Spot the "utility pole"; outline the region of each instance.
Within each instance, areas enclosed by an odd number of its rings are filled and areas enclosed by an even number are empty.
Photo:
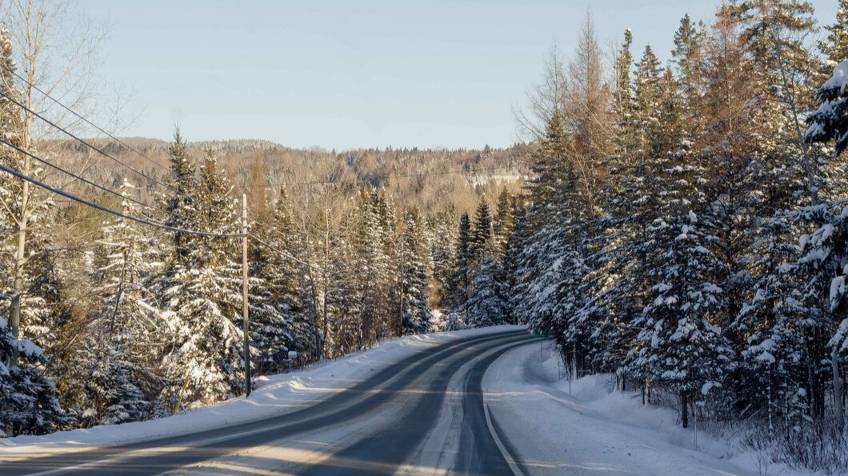
[[[323,332],[321,355],[320,357],[323,358],[327,352],[326,345],[329,336],[328,319],[328,306],[329,282],[328,269],[330,265],[330,256],[329,239],[330,233],[329,220],[330,208],[325,208],[325,226],[324,249],[324,263],[322,268],[323,284]]]
[[[251,381],[251,366],[249,346],[249,317],[248,294],[248,239],[247,202],[246,193],[242,194],[242,268],[243,290],[243,345],[245,376],[245,397],[250,395],[252,386]]]
[[[404,247],[403,236],[401,236],[399,241],[400,247],[400,280],[399,284],[400,304],[398,320],[398,337],[402,337],[403,333],[404,300]]]

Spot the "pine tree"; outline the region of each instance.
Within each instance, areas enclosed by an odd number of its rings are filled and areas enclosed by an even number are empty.
[[[85,400],[77,403],[87,424],[119,423],[149,418],[153,411],[152,399],[161,389],[161,378],[152,371],[158,363],[162,339],[160,335],[163,322],[156,304],[156,296],[151,292],[147,281],[153,272],[157,271],[158,256],[150,240],[144,237],[137,224],[119,217],[105,223],[97,254],[101,257],[96,274],[99,285],[96,289],[99,301],[86,330],[84,343],[76,362],[86,376],[77,381],[84,385]],[[128,199],[135,188],[125,179],[119,190],[124,197],[121,205],[124,215],[137,216],[139,212],[135,204]]]
[[[704,70],[706,66],[705,61],[705,35],[703,23],[694,24],[688,14],[681,19],[679,27],[674,36],[674,47],[672,54],[676,77],[679,84],[681,94],[684,99],[682,113],[687,124],[689,124],[690,135],[687,139],[691,141],[702,131],[701,119],[697,113],[699,103],[705,87]]]
[[[452,288],[453,273],[455,269],[455,256],[454,251],[456,247],[457,235],[456,224],[457,220],[455,210],[451,207],[428,220],[428,227],[433,286],[432,285],[431,301],[436,308],[445,308],[450,305]]]
[[[386,232],[383,227],[383,223],[388,223],[387,217],[381,215],[389,210],[382,202],[380,194],[375,190],[364,190],[360,193],[353,241],[354,269],[358,270],[359,276],[369,276],[368,280],[358,279],[353,285],[358,288],[357,295],[360,328],[359,335],[359,348],[366,348],[375,344],[380,337],[389,335],[388,326],[392,315],[389,300],[390,274],[389,276],[390,263],[386,248]]]
[[[473,229],[469,246],[469,251],[471,258],[472,266],[476,266],[482,258],[484,250],[492,238],[492,216],[487,202],[484,197],[478,204],[475,214]]]
[[[471,223],[468,213],[463,213],[460,218],[454,261],[455,267],[452,278],[451,285],[451,302],[454,308],[462,308],[467,300],[471,282],[471,269],[473,258],[471,251],[472,236]]]
[[[421,228],[420,218],[417,210],[411,209],[405,213],[404,228],[399,240],[399,255],[400,267],[399,272],[402,309],[402,328],[403,334],[409,334],[426,332],[430,326],[432,313],[427,299],[428,269],[426,259],[427,248]]]
[[[502,259],[506,251],[506,246],[515,226],[514,207],[514,201],[507,190],[503,189],[499,195],[492,229],[495,244],[494,249],[499,260]]]
[[[362,349],[361,321],[362,315],[362,288],[358,279],[361,271],[357,267],[359,262],[354,246],[357,225],[355,216],[348,216],[341,228],[331,238],[329,269],[326,286],[325,297],[328,308],[330,330],[329,335],[327,356],[335,357]]]
[[[187,237],[177,243],[168,287],[164,292],[167,299],[167,318],[175,338],[164,360],[166,383],[164,399],[171,411],[220,400],[238,392],[243,384],[240,371],[243,365],[242,346],[242,330],[236,323],[241,315],[240,268],[232,259],[236,254],[234,244],[214,237],[196,236],[190,238],[193,246],[185,248]],[[192,190],[193,198],[172,197],[171,203],[192,204],[193,214],[178,213],[188,229],[219,233],[236,232],[240,227],[233,200],[229,196],[231,188],[225,176],[218,169],[215,157],[208,153],[199,172],[196,190]],[[172,145],[172,162],[180,164],[189,159],[180,155],[180,147]],[[180,168],[174,166],[174,173],[177,179]]]
[[[822,66],[818,58],[807,45],[806,39],[815,29],[814,8],[809,2],[797,0],[754,0],[733,2],[725,7],[723,11],[742,26],[742,40],[751,55],[754,67],[751,73],[755,83],[759,115],[756,145],[764,155],[763,162],[766,186],[782,191],[783,203],[774,204],[775,208],[786,206],[793,188],[806,189],[808,199],[815,202],[821,183],[816,150],[810,150],[803,140],[803,117],[814,104],[814,90],[821,81]]]
[[[7,320],[0,318],[0,383],[0,436],[12,436],[25,433],[42,434],[56,431],[71,422],[62,409],[56,396],[56,389],[52,381],[45,378],[43,370],[45,359],[41,349],[30,340],[14,338],[9,331]],[[16,365],[8,365],[8,359],[14,350],[18,358]]]
[[[812,328],[815,336],[820,336],[822,332],[833,335],[827,344],[831,349],[830,358],[836,427],[841,432],[845,425],[844,394],[844,380],[840,369],[845,363],[842,356],[848,347],[848,321],[845,304],[848,288],[845,283],[848,270],[848,212],[843,203],[812,205],[802,211],[804,218],[817,226],[816,231],[810,235],[801,235],[801,254],[796,266],[807,291],[805,296],[812,300],[809,307],[818,312],[811,312],[808,326]],[[845,132],[848,128],[848,117],[846,113],[846,85],[848,81],[848,61],[838,65],[831,76],[817,91],[818,109],[806,119],[810,126],[804,139],[812,143],[836,140],[836,156],[846,149]],[[814,414],[822,416],[824,405],[822,396],[813,395]],[[810,352],[813,362],[824,360],[815,350],[824,350],[818,347]]]
[[[165,208],[167,215],[166,223],[170,226],[182,229],[189,229],[194,222],[194,214],[198,212],[197,197],[197,178],[194,165],[188,156],[187,148],[178,128],[175,133],[173,142],[169,146],[169,150],[172,193],[168,196]],[[175,264],[185,265],[188,261],[194,243],[192,237],[182,232],[174,232],[173,244],[175,252]]]
[[[262,304],[253,314],[252,342],[258,353],[257,369],[261,372],[272,373],[290,368],[289,351],[297,352],[300,360],[314,360],[319,357],[314,345],[315,321],[310,301],[309,272],[302,259],[305,255],[303,241],[297,228],[286,191],[281,187],[275,203],[265,223],[258,224],[257,232],[272,248],[258,243],[255,248],[255,276],[261,280],[261,289],[257,286],[256,292],[263,295]]]
[[[644,316],[632,365],[638,371],[645,367],[649,368],[653,379],[675,389],[681,396],[682,423],[685,428],[688,423],[688,403],[698,390],[704,398],[712,388],[720,387],[726,375],[734,369],[734,353],[729,343],[715,324],[717,315],[723,311],[722,289],[714,284],[712,278],[719,266],[714,255],[709,250],[709,236],[704,234],[694,213],[690,213],[689,222],[678,226],[661,220],[650,230],[671,247],[657,254],[656,272],[651,273],[655,282],[651,290],[651,300],[643,311]]]
[[[819,42],[819,48],[829,61],[831,68],[848,59],[848,1],[844,0],[839,0],[837,14],[834,24],[824,27],[828,32],[827,38]]]
[[[616,118],[616,128],[614,140],[616,145],[615,160],[616,164],[627,162],[637,146],[637,139],[635,135],[637,129],[634,124],[634,112],[635,108],[631,78],[633,59],[631,51],[633,38],[631,30],[627,29],[624,33],[624,42],[618,50],[614,64],[615,86],[613,97],[613,107]]]
[[[817,90],[816,97],[819,104],[818,109],[807,118],[808,128],[805,135],[806,142],[823,142],[835,140],[835,153],[839,156],[848,146],[848,61],[838,64],[831,77]]]
[[[637,153],[643,160],[655,156],[660,147],[657,140],[662,134],[662,125],[657,115],[660,108],[661,95],[660,84],[662,71],[658,59],[649,44],[645,49],[642,57],[638,64],[635,79],[635,93],[636,127],[642,131],[638,142]]]
[[[467,311],[466,324],[472,327],[482,327],[500,324],[506,322],[507,312],[507,304],[503,298],[505,293],[498,279],[498,264],[493,245],[490,241],[483,252],[479,267],[476,271],[471,286],[471,293],[466,305]]]

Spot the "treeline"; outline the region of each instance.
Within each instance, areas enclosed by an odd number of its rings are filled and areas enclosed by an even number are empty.
[[[670,62],[663,66],[649,45],[634,61],[629,30],[616,52],[613,70],[606,74],[590,22],[582,32],[574,62],[565,66],[553,59],[534,105],[540,125],[533,180],[527,186],[527,204],[516,225],[517,263],[506,284],[514,317],[556,338],[568,367],[579,373],[614,372],[621,388],[640,388],[647,402],[656,388],[676,395],[682,426],[687,426],[693,412],[698,419],[764,421],[771,442],[780,440],[790,447],[791,463],[811,464],[825,433],[843,445],[846,352],[845,277],[848,261],[844,156],[839,154],[845,143],[845,65],[819,90],[837,63],[848,59],[848,2],[841,0],[838,18],[817,48],[809,42],[816,30],[811,4],[799,0],[749,0],[725,2],[709,26],[684,16],[675,33]],[[827,142],[835,138],[840,141],[836,152]]]
[[[533,146],[519,143],[504,149],[486,147],[480,150],[451,149],[360,149],[340,151],[317,149],[294,149],[264,141],[223,141],[189,142],[187,146],[191,152],[200,154],[207,150],[214,151],[221,167],[226,170],[237,189],[274,195],[283,185],[299,210],[322,209],[339,198],[356,194],[361,187],[368,186],[382,189],[390,194],[398,207],[416,206],[426,213],[436,213],[451,206],[461,210],[473,208],[481,195],[496,196],[502,186],[507,185],[516,192],[529,172],[528,161]],[[126,176],[139,185],[139,196],[146,198],[159,192],[157,184],[146,180],[111,161],[95,154],[85,145],[61,137],[54,140],[44,140],[39,145],[41,150],[71,169],[85,171],[85,176],[98,182],[118,186]],[[167,142],[145,139],[123,138],[121,144],[109,139],[91,140],[93,144],[137,170],[157,179],[168,179],[168,146]],[[48,171],[49,178],[56,176],[55,171]],[[91,192],[83,186],[84,193]]]

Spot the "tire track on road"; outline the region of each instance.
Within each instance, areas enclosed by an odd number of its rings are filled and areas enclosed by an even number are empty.
[[[342,474],[348,476],[391,475],[396,473],[409,462],[408,458],[421,443],[437,421],[451,378],[474,357],[494,350],[493,357],[488,356],[483,359],[483,370],[501,354],[515,347],[533,342],[539,339],[528,335],[506,338],[501,341],[481,343],[487,348],[479,350],[472,347],[461,350],[427,385],[414,400],[414,405],[410,410],[395,420],[392,424],[374,429],[375,433],[339,451],[335,452],[323,461],[297,472],[305,476],[328,476]],[[486,431],[486,423],[482,420],[482,426],[477,426],[477,431]],[[421,472],[433,470],[437,468],[419,468]],[[479,369],[481,364],[476,364],[472,369]]]
[[[306,408],[262,420],[173,437],[162,438],[126,445],[96,450],[71,453],[54,456],[3,462],[0,466],[0,474],[154,474],[193,464],[295,434],[337,424],[373,410],[397,395],[397,391],[416,379],[419,370],[463,348],[477,344],[527,334],[521,330],[474,337],[447,343],[419,352],[392,365],[353,387]]]

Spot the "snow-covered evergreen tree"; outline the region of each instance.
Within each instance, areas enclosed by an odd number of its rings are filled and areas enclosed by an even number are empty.
[[[119,217],[105,222],[97,253],[99,257],[95,274],[98,302],[83,335],[84,343],[73,359],[79,370],[74,382],[66,382],[65,385],[82,385],[80,392],[85,395],[75,402],[82,421],[87,424],[119,423],[145,419],[153,414],[153,401],[161,388],[161,379],[155,372],[166,337],[161,334],[164,325],[155,296],[148,285],[151,274],[160,271],[158,254],[154,248],[156,243],[145,237],[138,224]],[[134,194],[136,188],[125,179],[119,190],[125,198],[121,203],[123,213],[132,216],[138,215],[137,206],[127,198]]]
[[[404,334],[408,334],[425,332],[429,329],[432,311],[428,302],[427,288],[428,284],[427,248],[421,228],[420,218],[416,209],[410,209],[405,213],[404,227],[399,240],[399,273],[403,321],[402,325]]]
[[[828,32],[827,37],[823,40],[819,42],[819,48],[825,55],[830,62],[831,68],[843,61],[848,60],[848,0],[839,0],[835,22],[831,25],[824,27]]]
[[[432,302],[434,307],[445,308],[450,305],[452,280],[455,267],[455,250],[457,238],[456,218],[455,209],[451,207],[428,220],[428,227],[430,251],[430,259],[433,285]]]
[[[240,266],[233,260],[237,256],[234,242],[206,236],[181,236],[177,233],[176,246],[167,288],[164,292],[166,300],[166,316],[173,339],[163,362],[166,382],[164,401],[172,411],[218,400],[237,393],[243,385],[241,370],[243,366],[241,318],[241,291]],[[170,203],[179,205],[172,210],[172,222],[180,222],[190,229],[216,233],[231,233],[239,231],[240,225],[228,181],[218,168],[214,156],[208,153],[196,179],[197,189],[177,189],[175,193],[191,193],[190,197],[172,197]],[[188,157],[184,156],[177,141],[172,148],[172,166],[177,184],[188,179],[180,175],[187,167]]]
[[[508,309],[503,297],[505,293],[498,279],[498,261],[496,256],[493,243],[489,242],[483,250],[483,255],[480,259],[480,264],[474,275],[471,286],[471,293],[466,306],[467,311],[466,324],[472,327],[483,327],[505,323]]]
[[[266,223],[257,224],[257,232],[272,248],[267,247],[260,243],[255,244],[255,275],[260,281],[255,292],[263,295],[261,306],[257,306],[252,319],[252,342],[258,353],[258,368],[266,372],[274,372],[290,368],[289,351],[297,352],[300,360],[314,360],[319,358],[315,344],[316,330],[309,270],[305,262],[305,244],[301,237],[301,232],[296,224],[286,191],[281,189]]]
[[[473,228],[469,245],[469,252],[471,256],[472,266],[476,267],[479,263],[483,256],[485,249],[492,238],[492,215],[488,204],[484,196],[478,204],[475,213]]]
[[[471,280],[471,268],[473,261],[471,250],[472,233],[471,226],[471,221],[468,213],[463,213],[460,217],[455,251],[454,268],[452,275],[449,296],[451,305],[456,308],[461,308],[465,303],[467,299]]]

